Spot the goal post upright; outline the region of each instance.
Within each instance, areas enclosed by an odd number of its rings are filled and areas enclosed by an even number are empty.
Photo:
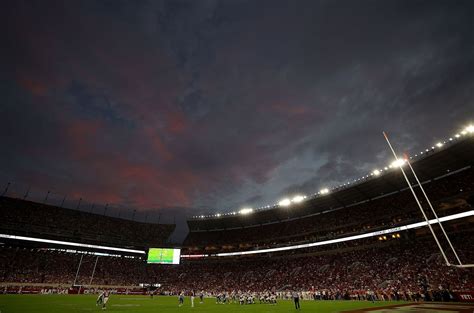
[[[80,262],[79,263],[76,273],[75,278],[73,284],[74,287],[76,284],[76,283],[78,276],[79,272],[82,262],[84,254],[81,254]]]
[[[89,288],[92,284],[92,283],[96,269],[97,264],[98,262],[99,256],[97,256],[93,270],[89,283]]]
[[[457,253],[438,216],[435,210],[415,172],[407,156],[405,154],[405,160],[408,165],[410,169],[428,204],[435,217],[435,218],[441,229],[443,233],[459,264],[451,264],[447,258],[445,252],[440,243],[432,227],[430,222],[427,217],[415,192],[401,164],[400,163],[399,167],[415,199],[417,204],[420,209],[427,224],[445,261],[447,266],[450,266],[460,268],[470,268],[474,267],[474,264],[462,264],[462,263]],[[383,134],[387,143],[398,164],[399,159],[390,142],[386,133],[384,131]]]
[[[428,197],[412,166],[410,162],[407,157],[407,165],[408,163],[410,169],[416,180],[418,185],[420,188],[425,198],[439,225],[444,235],[460,266],[462,266],[463,265],[454,247],[451,242],[451,241],[446,232],[438,216],[433,207],[431,202]]]
[[[451,265],[445,254],[443,249],[430,223],[413,188],[402,166],[399,166],[400,169],[407,183],[409,188],[412,193],[419,208],[422,213],[425,220],[434,238],[447,265],[449,266]],[[390,142],[386,133],[384,131],[383,134],[386,140],[388,145],[394,156],[396,161],[397,161],[398,163],[399,159]]]

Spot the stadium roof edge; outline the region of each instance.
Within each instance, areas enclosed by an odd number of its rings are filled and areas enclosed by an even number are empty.
[[[226,230],[243,228],[271,223],[283,222],[337,209],[346,208],[405,190],[407,186],[400,171],[390,171],[385,174],[365,181],[359,184],[337,190],[325,196],[314,198],[288,208],[276,208],[265,210],[257,210],[251,214],[241,215],[224,216],[217,218],[191,219],[187,220],[190,232],[203,231],[210,231],[220,229]],[[412,165],[419,174],[420,181],[425,183],[442,178],[467,169],[472,168],[474,159],[474,137],[469,136],[444,147],[437,152],[429,154]]]

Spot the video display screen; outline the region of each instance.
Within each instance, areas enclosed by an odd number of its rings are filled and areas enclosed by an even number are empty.
[[[181,253],[180,249],[162,248],[150,248],[148,254],[147,263],[164,264],[180,264],[180,255]]]

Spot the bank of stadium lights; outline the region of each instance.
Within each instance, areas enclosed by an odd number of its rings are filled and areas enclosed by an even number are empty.
[[[240,210],[239,213],[244,215],[248,214],[253,213],[253,209],[251,208],[244,208]]]
[[[293,203],[300,203],[304,201],[307,197],[304,195],[297,195],[292,198],[286,198],[279,201],[277,205],[281,207],[285,207],[289,206]]]
[[[280,200],[278,203],[279,206],[281,206],[285,207],[290,205],[291,204],[291,200],[288,198],[287,198]]]
[[[471,124],[461,131],[461,135],[473,134],[474,132],[474,125]]]
[[[297,195],[293,197],[291,201],[294,203],[299,203],[306,199],[306,196],[302,195]]]
[[[395,168],[404,166],[406,162],[407,161],[401,158],[399,159],[394,161],[390,164],[389,168]]]
[[[322,195],[327,194],[329,193],[329,189],[328,188],[324,188],[320,190],[320,194]]]

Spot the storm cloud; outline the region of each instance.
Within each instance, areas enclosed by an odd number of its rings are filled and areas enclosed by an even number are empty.
[[[144,212],[161,208],[178,215],[229,211],[245,206],[263,206],[295,193],[313,194],[319,189],[354,180],[391,160],[380,132],[388,131],[399,148],[413,154],[454,133],[474,118],[474,4],[470,1],[166,1],[17,1],[2,2],[2,65],[0,91],[1,176],[4,181],[18,182],[97,203],[110,203]]]

